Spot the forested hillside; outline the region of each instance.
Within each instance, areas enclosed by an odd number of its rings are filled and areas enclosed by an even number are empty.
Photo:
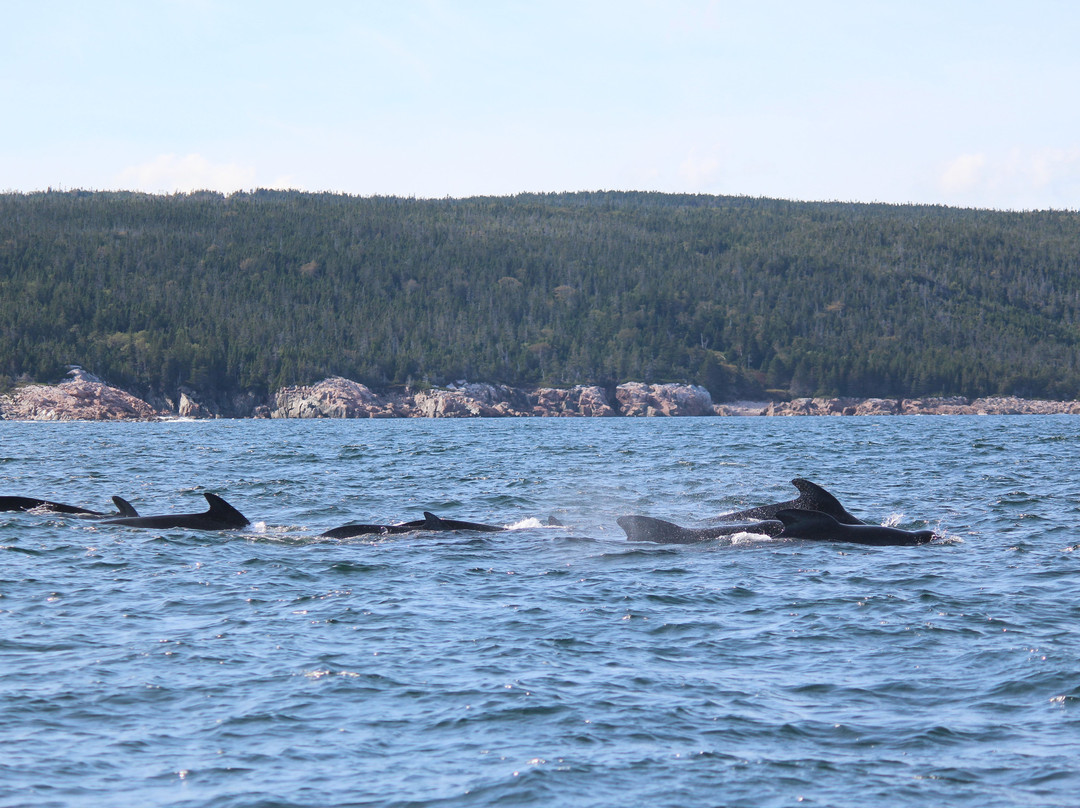
[[[1072,212],[992,212],[939,207],[787,202],[763,199],[614,192],[432,200],[261,191],[224,197],[213,193],[167,196],[127,193],[61,192],[0,195],[0,388],[23,380],[56,381],[73,363],[128,389],[169,393],[182,384],[206,391],[266,390],[340,374],[377,388],[463,379],[521,385],[682,381],[703,384],[720,400],[766,394],[884,396],[1009,394],[1072,399],[1080,391],[1080,215]]]

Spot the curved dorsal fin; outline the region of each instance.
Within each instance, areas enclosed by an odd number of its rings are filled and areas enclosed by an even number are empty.
[[[795,501],[796,506],[805,510],[819,511],[832,517],[842,524],[856,525],[863,524],[862,520],[849,513],[835,496],[820,486],[803,478],[796,478],[791,481],[801,494]]]
[[[209,509],[206,515],[214,519],[224,523],[242,526],[249,524],[249,520],[236,509],[219,496],[211,493],[203,493],[209,505]]]
[[[444,529],[443,521],[437,516],[432,513],[424,511],[423,515],[425,520],[424,525],[424,529]]]
[[[636,541],[670,542],[677,539],[685,532],[683,528],[671,522],[652,517],[635,515],[621,517],[616,521],[626,533],[629,540]]]
[[[139,515],[135,507],[131,505],[131,503],[119,496],[114,496],[111,498],[121,517],[136,517]]]

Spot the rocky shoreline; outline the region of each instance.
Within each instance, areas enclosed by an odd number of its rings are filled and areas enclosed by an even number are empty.
[[[336,376],[313,385],[281,388],[267,402],[250,395],[236,397],[225,402],[202,399],[195,390],[179,390],[176,399],[148,402],[112,386],[78,368],[71,371],[71,379],[56,385],[28,385],[0,398],[0,419],[49,421],[76,420],[103,421],[233,417],[286,418],[637,417],[671,416],[824,416],[1059,414],[1080,414],[1080,401],[1047,401],[1005,397],[970,399],[959,397],[907,399],[799,398],[791,401],[714,403],[708,391],[697,385],[625,383],[611,391],[599,386],[523,389],[499,385],[463,382],[443,388],[380,394],[359,383]]]

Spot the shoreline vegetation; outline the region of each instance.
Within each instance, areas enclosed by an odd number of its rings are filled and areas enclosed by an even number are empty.
[[[944,396],[932,408],[969,406],[999,397],[1054,401],[1080,400],[1080,211],[970,211],[939,206],[787,201],[742,197],[625,192],[583,192],[430,200],[262,190],[228,195],[76,191],[0,195],[0,393],[21,396],[25,385],[60,381],[71,366],[82,366],[161,411],[179,413],[188,404],[228,418],[279,408],[281,391],[338,377],[366,385],[386,416],[403,409],[527,413],[607,412],[589,389],[585,405],[546,391],[601,388],[608,408],[629,414],[617,391],[631,381],[701,387],[717,402],[777,402],[770,412],[867,409]],[[462,379],[501,382],[473,403],[455,401]]]
[[[363,384],[336,376],[310,386],[286,386],[264,400],[247,393],[225,401],[204,399],[194,390],[181,390],[177,398],[147,401],[109,384],[79,368],[72,369],[70,379],[55,385],[25,385],[0,398],[0,420],[73,421],[154,421],[178,419],[245,418],[393,418],[727,416],[846,416],[921,415],[1080,414],[1080,401],[1031,400],[1012,396],[903,398],[804,397],[783,401],[743,401],[715,403],[706,388],[689,384],[646,384],[632,381],[609,389],[598,386],[525,389],[493,384],[460,382],[446,387],[377,394]]]

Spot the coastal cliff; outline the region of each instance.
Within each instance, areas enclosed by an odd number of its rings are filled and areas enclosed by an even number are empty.
[[[108,384],[78,367],[70,372],[72,378],[55,385],[25,385],[0,398],[0,420],[82,420],[101,421],[231,417],[278,418],[443,418],[534,417],[829,416],[1080,414],[1080,401],[1044,401],[1005,396],[970,399],[959,397],[904,399],[874,398],[798,398],[790,401],[714,403],[708,391],[697,385],[624,383],[610,391],[600,386],[524,389],[501,385],[462,382],[439,389],[378,393],[357,382],[336,376],[313,385],[280,388],[265,402],[250,394],[223,402],[201,398],[195,390],[179,390],[175,399],[161,399],[153,404]]]

